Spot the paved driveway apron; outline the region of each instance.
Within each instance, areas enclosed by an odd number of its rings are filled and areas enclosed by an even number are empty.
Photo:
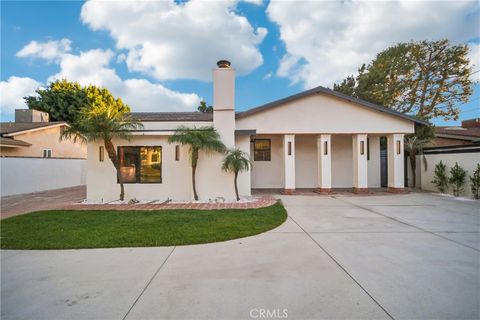
[[[480,207],[478,202],[462,201],[426,194],[411,194],[398,196],[348,197],[286,196],[281,198],[289,213],[288,221],[278,228],[257,236],[213,244],[175,247],[40,251],[2,251],[1,289],[2,319],[259,319],[261,313],[299,319],[476,319],[480,317]]]

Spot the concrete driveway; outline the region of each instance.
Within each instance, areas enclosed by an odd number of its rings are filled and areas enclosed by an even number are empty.
[[[281,196],[290,218],[279,228],[257,236],[213,244],[176,247],[46,251],[1,251],[1,319],[262,319],[266,318],[313,319],[480,319],[480,202],[457,200],[429,194],[410,194],[393,196],[353,197]]]

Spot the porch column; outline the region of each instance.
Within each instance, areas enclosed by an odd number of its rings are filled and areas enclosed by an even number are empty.
[[[387,148],[388,152],[387,156],[388,162],[388,191],[395,193],[400,193],[405,191],[404,186],[404,134],[391,134],[387,136]]]
[[[317,163],[318,171],[317,182],[318,186],[317,193],[325,193],[327,194],[331,192],[332,185],[331,182],[331,135],[318,135],[317,138]]]
[[[284,135],[283,142],[283,155],[284,177],[284,194],[295,194],[295,135]]]
[[[353,154],[353,187],[355,193],[368,193],[368,178],[367,145],[367,134],[357,134],[352,136]]]

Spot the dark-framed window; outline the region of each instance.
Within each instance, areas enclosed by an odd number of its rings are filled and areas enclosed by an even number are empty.
[[[124,183],[162,183],[162,147],[158,146],[122,146],[118,148],[118,155],[120,170],[120,176],[118,182],[122,181]]]
[[[254,139],[254,161],[271,161],[271,140],[269,139]]]
[[[367,160],[370,160],[370,141],[368,137],[367,138]]]

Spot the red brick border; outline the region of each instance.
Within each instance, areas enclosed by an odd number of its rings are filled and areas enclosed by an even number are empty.
[[[331,188],[318,188],[313,192],[323,195],[329,195],[334,193]]]
[[[266,196],[256,197],[252,202],[230,203],[174,203],[148,204],[75,204],[64,207],[61,209],[74,210],[154,210],[177,209],[189,209],[208,210],[231,209],[250,209],[267,207],[275,204],[277,200],[272,196],[264,195]]]
[[[295,195],[296,193],[296,189],[284,189],[282,192],[283,195]]]
[[[367,194],[369,193],[369,189],[367,188],[358,188],[354,187],[353,190],[354,193],[357,194]]]
[[[398,194],[402,194],[409,193],[409,190],[406,188],[400,188],[392,187],[388,187],[387,190],[387,192],[392,193]]]

